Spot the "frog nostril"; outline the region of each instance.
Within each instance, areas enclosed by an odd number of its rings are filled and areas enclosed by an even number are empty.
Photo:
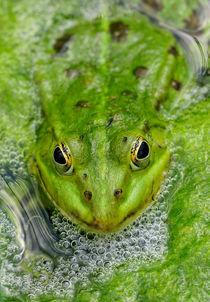
[[[88,191],[86,191],[85,190],[84,195],[87,200],[91,200],[92,196],[92,192]]]
[[[118,198],[122,193],[122,189],[115,189],[114,192],[114,196]]]

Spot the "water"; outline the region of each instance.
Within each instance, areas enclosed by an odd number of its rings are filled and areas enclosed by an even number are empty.
[[[106,235],[92,234],[80,229],[65,218],[56,210],[49,214],[43,207],[36,184],[28,179],[23,162],[25,155],[20,152],[25,141],[5,141],[1,150],[1,186],[0,197],[1,201],[0,216],[0,285],[3,296],[18,298],[22,301],[31,301],[41,296],[46,296],[61,298],[73,298],[77,301],[110,301],[110,293],[114,299],[121,301],[133,301],[145,299],[152,302],[155,295],[158,301],[170,301],[170,295],[176,297],[177,301],[208,301],[206,280],[207,268],[205,253],[206,247],[207,200],[208,196],[206,173],[207,153],[207,136],[208,126],[206,122],[208,116],[204,102],[209,96],[209,84],[207,72],[207,43],[202,42],[203,36],[201,32],[206,24],[206,11],[201,10],[201,20],[198,30],[182,30],[174,24],[168,24],[152,11],[153,21],[172,31],[186,51],[191,68],[197,74],[198,86],[189,87],[184,96],[179,97],[173,105],[163,112],[165,119],[170,121],[171,129],[168,134],[169,139],[173,138],[173,142],[170,147],[173,155],[167,180],[163,186],[157,200],[131,225],[116,234]],[[93,4],[88,10],[83,8],[85,14],[90,18]],[[35,106],[33,113],[39,117],[39,112]],[[92,15],[93,19],[97,13],[97,8]],[[17,179],[18,174],[23,177]],[[122,0],[119,5],[124,5]],[[150,14],[146,9],[145,14]]]

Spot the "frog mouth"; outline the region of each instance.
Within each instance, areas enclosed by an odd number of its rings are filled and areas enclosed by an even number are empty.
[[[117,225],[101,223],[103,222],[98,218],[93,216],[93,221],[90,223],[84,220],[78,215],[74,212],[72,211],[68,212],[68,214],[61,208],[57,205],[56,201],[51,194],[45,182],[40,169],[37,164],[37,169],[39,173],[40,183],[43,188],[45,193],[46,193],[48,199],[57,207],[59,207],[59,209],[64,216],[70,218],[74,222],[80,226],[83,226],[89,229],[90,231],[98,233],[106,233],[115,232],[117,231],[131,219],[137,215],[135,211],[131,213],[130,213]]]
[[[58,207],[61,213],[66,217],[72,219],[72,222],[77,224],[79,227],[83,227],[87,229],[92,232],[99,233],[114,233],[118,231],[124,227],[131,221],[132,221],[139,216],[139,212],[143,211],[143,207],[141,206],[133,211],[129,213],[120,221],[119,220],[117,224],[112,222],[108,223],[104,223],[97,217],[93,216],[93,220],[90,223],[84,220],[78,215],[73,211],[68,211],[68,215],[62,208],[57,205],[56,201],[52,196],[49,191],[42,177],[41,173],[39,173],[41,180],[42,186],[44,187],[44,191],[46,192],[48,197],[56,207]],[[153,187],[152,185],[151,195],[150,193],[150,198],[148,198],[147,202],[144,206],[144,208],[146,208],[149,202],[150,204],[153,199],[154,191],[153,192]]]
[[[140,211],[142,211],[142,207],[141,206],[133,211],[127,214],[121,221],[116,224],[117,223],[103,223],[102,220],[95,216],[93,216],[93,219],[91,223],[88,222],[84,220],[78,215],[74,212],[69,210],[68,215],[62,208],[57,205],[56,201],[51,194],[48,189],[43,178],[40,170],[39,169],[39,174],[41,181],[41,183],[47,195],[47,196],[55,206],[59,208],[60,212],[66,217],[72,219],[72,222],[77,224],[79,227],[83,227],[87,229],[92,232],[99,233],[114,233],[118,231],[124,227],[131,221],[132,221],[138,216]],[[152,185],[151,196],[151,200],[147,200],[149,204],[153,198],[153,187]],[[146,203],[145,208],[147,205]]]

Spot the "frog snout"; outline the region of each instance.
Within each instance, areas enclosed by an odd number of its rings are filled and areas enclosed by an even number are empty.
[[[93,228],[103,232],[109,232],[117,226],[117,220],[116,222],[117,212],[119,202],[123,197],[125,192],[122,186],[117,186],[110,188],[109,183],[105,188],[103,184],[100,188],[98,183],[97,189],[93,187],[89,187],[84,188],[82,195],[87,207],[90,211],[92,219],[92,223],[89,223]]]

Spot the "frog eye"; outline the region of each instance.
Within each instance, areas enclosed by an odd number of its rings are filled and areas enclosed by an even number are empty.
[[[57,171],[61,174],[65,175],[69,175],[73,173],[73,168],[72,159],[69,148],[63,143],[59,143],[55,148],[53,154],[53,160]]]
[[[133,170],[140,170],[144,169],[148,166],[150,159],[150,148],[148,142],[142,137],[140,136],[139,135],[133,143],[131,150],[131,166]]]

